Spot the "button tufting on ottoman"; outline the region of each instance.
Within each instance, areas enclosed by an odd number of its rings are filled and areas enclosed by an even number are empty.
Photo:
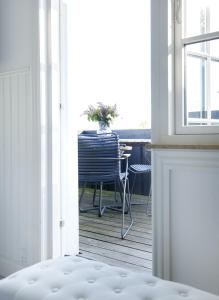
[[[44,262],[35,265],[18,272],[0,281],[0,300],[115,300],[180,300],[184,299],[193,300],[219,300],[219,297],[181,284],[165,281],[152,276],[148,273],[130,271],[121,268],[109,266],[99,262],[92,261],[77,257],[64,257]]]

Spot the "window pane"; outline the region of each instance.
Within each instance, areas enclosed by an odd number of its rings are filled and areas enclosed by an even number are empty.
[[[219,40],[216,40],[208,42],[201,43],[185,46],[185,90],[184,125],[219,125],[219,54],[216,56],[217,49],[219,49]]]
[[[195,57],[187,56],[186,63],[186,85],[185,94],[186,104],[185,117],[188,117],[188,120],[185,119],[185,125],[196,125],[196,124],[200,125],[200,118],[204,119],[206,118],[205,95],[205,86],[201,84],[205,81],[205,73],[201,71],[205,69],[205,60]]]
[[[206,42],[192,44],[186,47],[188,55],[189,54],[198,55],[204,57],[208,57],[212,59],[213,60],[219,60],[219,39],[215,40],[214,40]]]
[[[219,31],[219,20],[218,16],[219,6],[219,0],[182,0],[183,8],[183,19],[184,37],[188,37],[216,31]]]
[[[219,125],[219,82],[219,62],[212,61],[211,66],[211,75],[210,73],[211,78],[210,85],[211,83],[210,89],[211,89],[210,93],[211,105],[211,111],[212,125]]]

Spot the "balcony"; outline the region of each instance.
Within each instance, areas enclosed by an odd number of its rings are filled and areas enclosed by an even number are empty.
[[[121,232],[121,212],[109,209],[106,209],[102,217],[98,217],[98,213],[95,209],[88,212],[80,212],[80,256],[108,263],[115,266],[124,267],[130,269],[134,269],[151,271],[152,267],[152,240],[151,207],[151,200],[149,196],[150,177],[147,173],[146,175],[137,175],[133,191],[132,202],[132,212],[134,223],[131,229],[125,239],[121,239],[120,230]],[[150,130],[118,130],[117,133],[121,139],[150,139]],[[132,148],[129,164],[138,163],[143,163],[148,151],[143,144],[139,143]],[[105,185],[103,193],[103,205],[109,205],[115,203],[115,194],[113,185]],[[92,207],[93,190],[90,185],[86,190],[83,199],[83,207]],[[132,186],[133,176],[129,174],[130,186]],[[120,201],[119,195],[117,195],[117,201]],[[133,204],[138,202],[138,206]]]

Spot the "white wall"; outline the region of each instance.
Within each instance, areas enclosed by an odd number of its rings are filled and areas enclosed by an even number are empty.
[[[8,71],[27,66],[31,65],[35,56],[36,45],[33,42],[38,30],[36,26],[37,26],[37,9],[38,1],[30,0],[23,0],[19,1],[11,0],[1,0],[0,3],[0,30],[1,50],[0,71]]]
[[[154,249],[154,272],[160,277],[188,284],[214,293],[219,294],[219,287],[218,283],[219,273],[219,261],[218,257],[219,249],[219,233],[218,235],[219,221],[218,215],[219,209],[219,187],[218,183],[219,175],[219,151],[181,150],[153,150],[154,169],[153,184],[154,184],[153,195],[154,204],[153,208],[154,224],[154,239],[153,243]]]
[[[14,271],[39,260],[40,256],[40,149],[39,107],[37,66],[38,58],[38,1],[32,0],[0,0],[0,43],[1,47],[0,66],[0,166],[0,275],[6,275]]]

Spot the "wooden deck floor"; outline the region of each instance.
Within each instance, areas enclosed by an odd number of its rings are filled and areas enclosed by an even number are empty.
[[[125,268],[151,271],[152,265],[152,237],[151,216],[146,215],[146,206],[142,205],[132,205],[132,212],[134,220],[134,224],[125,239],[123,241],[120,236],[121,228],[121,213],[107,209],[100,219],[96,210],[84,213],[80,213],[80,256],[110,264],[116,266],[125,267]],[[83,202],[83,207],[87,207],[88,203],[91,204],[92,200],[92,190],[87,190]],[[114,193],[110,192],[104,192],[104,199],[105,203],[110,203],[114,197]],[[146,203],[147,197],[134,195],[133,200],[144,203]],[[150,202],[149,204],[149,212],[150,210]]]

